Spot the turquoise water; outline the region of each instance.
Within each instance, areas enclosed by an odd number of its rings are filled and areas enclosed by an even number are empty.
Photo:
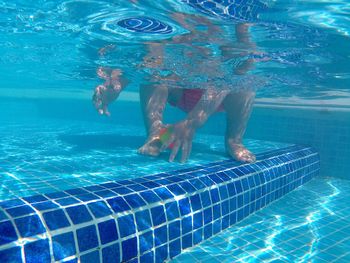
[[[328,178],[318,178],[283,198],[270,206],[238,224],[237,226],[229,229],[213,237],[194,248],[190,249],[171,262],[301,262],[313,262],[317,263],[330,262],[349,262],[350,258],[349,249],[350,245],[349,230],[349,208],[346,204],[349,199],[350,184],[348,180],[344,180]]]
[[[224,147],[224,113],[218,113],[196,134],[190,159],[186,164],[168,163],[169,152],[163,153],[158,158],[139,155],[137,151],[146,138],[140,107],[139,87],[163,84],[168,88],[241,91],[256,92],[256,104],[244,143],[255,154],[284,147],[295,143],[311,145],[321,153],[321,176],[313,181],[235,226],[179,256],[175,262],[349,262],[349,209],[345,206],[349,201],[349,181],[337,177],[350,179],[347,166],[350,155],[350,47],[350,5],[346,0],[332,1],[311,0],[307,1],[284,0],[280,1],[186,1],[174,0],[160,1],[142,0],[124,1],[88,0],[55,1],[7,0],[0,3],[0,201],[21,197],[92,185],[113,180],[127,179],[227,159]],[[121,70],[126,83],[118,101],[109,106],[112,117],[99,116],[91,103],[95,87],[104,82],[96,73],[101,68]],[[184,113],[168,106],[164,118],[168,124],[184,119]],[[249,31],[240,38],[237,34],[237,25],[246,25]]]
[[[108,125],[83,121],[75,122],[59,120],[51,121],[46,120],[44,125],[40,124],[10,124],[0,128],[0,136],[5,139],[0,142],[1,154],[0,161],[1,165],[0,172],[1,185],[0,192],[0,201],[39,194],[45,194],[80,187],[89,186],[112,181],[130,179],[163,172],[167,172],[181,168],[186,168],[226,159],[222,137],[213,135],[199,135],[194,142],[191,160],[184,164],[169,163],[167,153],[162,154],[159,158],[147,157],[137,154],[136,149],[144,142],[144,132],[143,127],[139,126]],[[247,140],[246,145],[257,154],[286,147],[290,144],[253,140]]]
[[[196,78],[208,72],[199,70],[196,75],[186,75],[182,70],[182,65],[188,61],[199,64],[200,58],[195,56],[179,61],[178,54],[184,54],[188,46],[183,38],[180,46],[174,37],[184,36],[197,24],[190,20],[186,28],[176,21],[177,14],[199,15],[199,10],[181,1],[172,0],[159,3],[151,1],[56,1],[41,0],[43,1],[0,1],[1,14],[0,43],[1,58],[0,65],[2,73],[0,95],[8,97],[37,96],[50,96],[51,92],[71,96],[75,98],[90,97],[94,86],[98,81],[96,75],[96,68],[101,65],[121,68],[131,81],[129,91],[136,90],[137,85],[144,81],[148,71],[141,68],[149,43],[159,43],[172,50],[168,55],[171,60],[177,59],[177,65],[171,70],[178,71],[184,81],[181,85],[203,86],[204,79]],[[268,9],[246,14],[246,20],[252,23],[250,31],[251,37],[256,46],[253,51],[263,53],[268,60],[256,63],[255,69],[250,72],[254,77],[251,85],[261,86],[261,79],[266,80],[266,85],[258,91],[259,97],[290,97],[311,100],[349,98],[349,80],[349,21],[349,4],[345,1],[328,2],[320,1],[266,1]],[[115,24],[123,18],[148,16],[172,26],[173,31],[168,34],[152,34],[131,32]],[[228,41],[234,39],[233,27],[238,19],[222,19],[217,15],[203,15],[213,25],[220,29]],[[203,59],[214,64],[217,59],[218,49],[217,36],[213,35],[211,39],[197,39],[195,45],[212,48],[211,54],[206,54]],[[224,63],[227,71],[231,71],[242,57]],[[115,49],[101,56],[98,50],[109,45],[116,45]],[[237,51],[248,50],[243,45],[236,45],[231,41],[231,46]],[[257,1],[247,2],[243,0],[241,5],[251,6],[252,11]],[[205,24],[193,29],[197,32],[206,31]],[[257,12],[258,18],[254,16]]]

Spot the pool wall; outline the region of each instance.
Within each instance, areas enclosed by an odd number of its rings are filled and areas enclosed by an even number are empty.
[[[288,143],[311,146],[318,151],[322,160],[320,174],[324,176],[329,176],[350,179],[350,109],[346,107],[326,107],[289,106],[264,105],[257,103],[250,119],[245,137],[255,139]],[[112,105],[111,110],[112,114],[110,118],[98,116],[94,110],[91,102],[87,101],[87,97],[83,99],[19,99],[5,98],[0,106],[0,122],[39,122],[45,124],[46,119],[60,118],[74,121],[75,119],[97,122],[113,123],[129,125],[139,125],[143,122],[137,94],[133,94],[132,101],[122,100]],[[215,114],[199,132],[213,134],[224,133],[225,121],[224,114]],[[165,117],[170,122],[185,116],[172,107],[168,107]]]
[[[302,185],[319,173],[319,154],[310,147],[292,146],[286,148],[258,155],[258,161],[253,164],[241,164],[231,160],[222,161],[172,172],[157,174],[129,180],[111,182],[59,192],[4,201],[0,203],[0,262],[50,262],[54,261],[79,262],[160,262],[178,255],[184,250],[191,247],[229,227]]]
[[[252,115],[246,135],[247,137],[262,140],[267,140],[313,146],[319,153],[321,160],[321,168],[320,172],[322,176],[350,179],[350,108],[317,108],[307,107],[303,109],[296,107],[273,107],[264,105],[263,107],[256,107]]]

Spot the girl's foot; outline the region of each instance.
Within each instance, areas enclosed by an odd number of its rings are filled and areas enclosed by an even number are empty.
[[[159,136],[153,136],[148,139],[147,140],[143,146],[138,149],[138,153],[143,155],[154,156],[154,157],[159,156],[160,152],[160,149],[162,145],[162,143]]]
[[[245,162],[252,163],[256,161],[256,159],[255,155],[251,152],[241,143],[234,142],[231,140],[230,139],[226,139],[226,144],[225,142],[226,148],[226,152],[234,159],[241,162]]]

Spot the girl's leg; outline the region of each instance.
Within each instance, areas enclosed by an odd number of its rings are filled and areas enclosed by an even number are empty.
[[[252,109],[253,104],[255,95],[255,92],[249,91],[238,91],[240,92],[231,93],[227,96],[223,102],[227,117],[227,124],[225,138],[225,144],[227,153],[232,157],[238,161],[251,162],[255,162],[255,155],[245,148],[242,142],[243,138]]]
[[[138,151],[141,154],[149,155],[154,156],[158,156],[160,153],[161,142],[159,137],[160,131],[163,126],[163,112],[168,99],[168,88],[164,86],[160,85],[149,85],[140,87],[140,103],[147,135],[147,139],[145,143]]]

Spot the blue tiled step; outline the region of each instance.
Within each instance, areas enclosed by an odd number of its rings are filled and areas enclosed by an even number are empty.
[[[229,227],[311,179],[319,170],[319,155],[309,147],[294,146],[280,150],[258,155],[258,161],[253,164],[241,164],[231,160],[217,162],[201,166],[129,180],[112,182],[54,193],[0,202],[0,262],[50,262],[54,261],[79,262],[161,262],[179,255],[182,250],[191,247]]]

